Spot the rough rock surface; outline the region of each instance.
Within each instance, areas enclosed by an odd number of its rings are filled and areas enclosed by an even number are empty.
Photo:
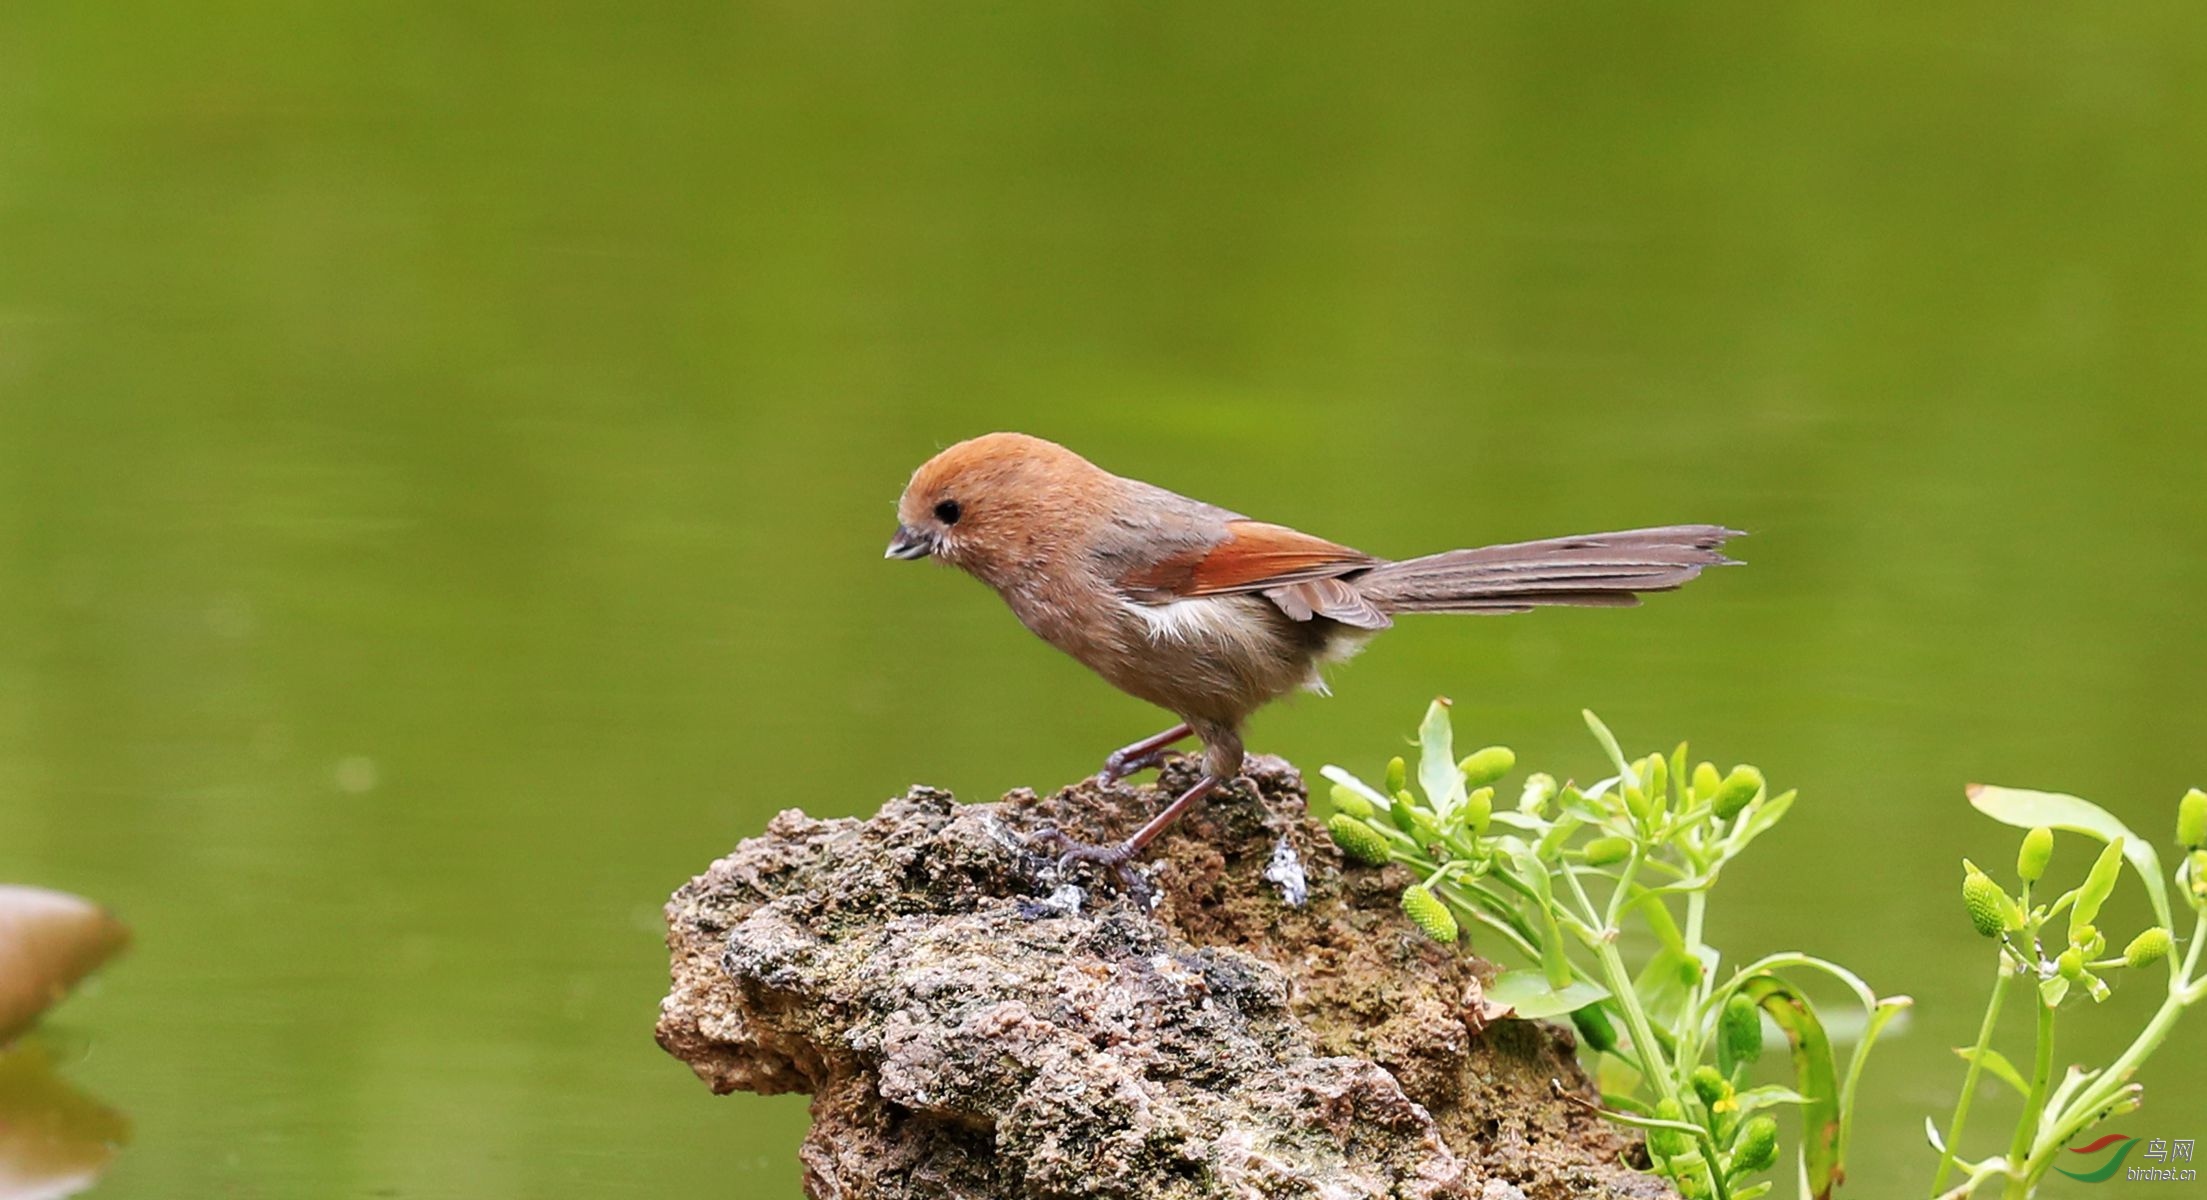
[[[1396,910],[1400,869],[1344,868],[1323,829],[1306,815],[1301,778],[1279,760],[1252,758],[1247,776],[1178,824],[1145,864],[1159,895],[1150,910],[1083,868],[1066,878],[1023,837],[1046,823],[1089,841],[1120,837],[1166,800],[1159,786],[1081,784],[1044,799],[1019,790],[995,804],[954,805],[948,793],[917,787],[869,820],[815,820],[790,810],[674,894],[666,909],[673,978],[657,1037],[716,1091],[811,1092],[813,1124],[801,1150],[807,1192],[818,1200],[1013,1198],[1386,1197],[1487,1200],[1670,1196],[1659,1183],[1622,1165],[1634,1148],[1611,1128],[1553,1094],[1552,1079],[1588,1096],[1565,1029],[1509,1019],[1481,1026],[1483,962],[1425,940]],[[1192,781],[1177,761],[1164,771],[1163,790]]]

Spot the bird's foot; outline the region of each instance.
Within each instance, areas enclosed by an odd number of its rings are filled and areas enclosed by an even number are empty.
[[[1136,851],[1130,844],[1121,842],[1104,845],[1067,841],[1065,851],[1057,858],[1060,870],[1068,870],[1081,863],[1089,863],[1113,870],[1123,869],[1134,860]]]
[[[1165,748],[1142,749],[1131,746],[1114,752],[1108,756],[1098,776],[1099,781],[1105,785],[1115,784],[1132,775],[1161,765],[1169,750]]]
[[[1103,784],[1110,785],[1136,772],[1158,766],[1175,745],[1194,734],[1189,725],[1182,723],[1153,736],[1120,748],[1109,755],[1098,777]]]
[[[1056,853],[1056,867],[1062,873],[1069,873],[1082,864],[1092,864],[1102,868],[1125,888],[1129,896],[1145,907],[1154,906],[1155,890],[1133,865],[1140,849],[1128,841],[1105,844],[1086,843],[1073,838],[1052,826],[1037,830],[1030,839],[1032,845]]]

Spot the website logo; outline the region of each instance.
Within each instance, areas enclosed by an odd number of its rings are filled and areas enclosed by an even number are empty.
[[[2191,1163],[2194,1152],[2194,1139],[2175,1139],[2155,1138],[2144,1141],[2126,1135],[2108,1134],[2086,1145],[2068,1147],[2066,1152],[2089,1156],[2111,1151],[2103,1162],[2081,1172],[2055,1167],[2060,1174],[2081,1182],[2096,1183],[2107,1181],[2125,1169],[2125,1162],[2134,1150],[2142,1150],[2139,1163],[2128,1168],[2123,1178],[2134,1181],[2196,1181],[2197,1170],[2170,1165]]]

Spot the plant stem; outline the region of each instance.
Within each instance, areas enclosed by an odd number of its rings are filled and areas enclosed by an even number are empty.
[[[1945,1137],[1945,1147],[1940,1159],[1931,1190],[1934,1197],[1943,1194],[1945,1182],[1953,1167],[1982,1071],[1984,1055],[1988,1048],[2000,1013],[2005,992],[2012,976],[2006,954],[2001,951],[1996,970],[1996,978],[1966,1072],[1960,1096]]]
[[[1643,1075],[1649,1079],[1661,1099],[1678,1100],[1676,1084],[1640,999],[1633,985],[1633,979],[1614,943],[1615,929],[1602,921],[1599,911],[1577,877],[1577,872],[1566,866],[1561,872],[1573,897],[1580,906],[1585,924],[1595,933],[1588,941],[1600,961],[1605,983],[1624,1016],[1636,1050],[1643,1064]]]
[[[1632,978],[1615,946],[1604,939],[1595,947],[1607,982],[1624,1016],[1636,1047],[1659,1098],[1678,1100],[1675,1081],[1645,1010],[1633,986]]]
[[[2195,932],[2182,964],[2181,971],[2172,971],[2171,991],[2185,985],[2183,981],[2193,980],[2201,955],[2203,943],[2207,943],[2207,911],[2203,911],[2195,920]]]
[[[2069,1139],[2090,1126],[2107,1105],[2115,1100],[2143,1060],[2157,1048],[2187,1007],[2203,998],[2190,974],[2196,965],[2201,941],[2207,938],[2207,912],[2196,916],[2192,947],[2181,973],[2171,980],[2167,998],[2130,1046],[2088,1087],[2075,1097],[2057,1119],[2046,1123],[2046,1130],[2020,1168],[2026,1183],[2044,1173],[2052,1157]]]
[[[2186,1007],[2187,997],[2173,992],[2131,1046],[2081,1095],[2072,1101],[2058,1119],[2047,1124],[2045,1134],[2036,1142],[2027,1160],[2010,1167],[2019,1173],[2016,1180],[2026,1188],[2049,1168],[2052,1155],[2074,1136],[2096,1123],[2104,1107],[2115,1099],[2141,1061],[2157,1047]],[[2028,1196],[2029,1191],[2013,1192],[2015,1184],[2011,1183],[2011,1194]]]
[[[1682,1057],[1682,1061],[1699,1061],[1703,1050],[1703,1038],[1706,1032],[1698,1018],[1708,1001],[1714,984],[1712,964],[1702,961],[1700,951],[1704,929],[1707,892],[1696,891],[1688,894],[1686,900],[1686,920],[1682,939],[1697,968],[1697,981],[1681,1011],[1686,1017],[1680,1023],[1682,1036],[1689,1039],[1690,1047]]]
[[[1627,902],[1635,893],[1635,881],[1637,873],[1645,860],[1643,854],[1635,853],[1629,858],[1613,886],[1609,903],[1604,913],[1602,925],[1614,931],[1619,925]],[[1661,904],[1660,898],[1654,898],[1652,902]]]
[[[2036,1058],[2031,1088],[2026,1098],[2008,1154],[2009,1163],[2024,1167],[2031,1157],[2053,1069],[2055,1007],[2034,991],[2033,996],[2036,1015]],[[2026,1168],[2012,1175],[2003,1193],[2007,1200],[2028,1200],[2032,1190],[2030,1174]]]

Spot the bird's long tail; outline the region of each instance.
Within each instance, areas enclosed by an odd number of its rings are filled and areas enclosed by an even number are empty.
[[[1638,593],[1672,590],[1692,580],[1706,567],[1731,563],[1719,548],[1739,531],[1711,525],[1683,525],[1561,538],[1453,551],[1385,564],[1356,577],[1355,589],[1384,613],[1514,613],[1545,605],[1626,606],[1638,603]]]

